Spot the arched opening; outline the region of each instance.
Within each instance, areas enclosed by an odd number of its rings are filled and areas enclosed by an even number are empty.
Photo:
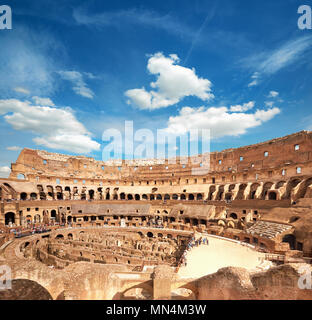
[[[135,194],[135,200],[138,201],[140,200],[140,195],[139,194]]]
[[[292,234],[287,234],[289,235],[285,235],[283,238],[282,242],[287,243],[289,243],[289,246],[291,250],[295,250],[296,240],[295,236]]]
[[[72,222],[72,216],[68,216],[67,218],[67,222],[70,223]]]
[[[216,187],[215,186],[211,186],[209,189],[208,200],[211,201],[212,201],[214,192],[216,191]]]
[[[123,200],[125,200],[126,196],[125,193],[121,193],[120,195],[120,199]]]
[[[152,232],[148,232],[147,235],[147,237],[152,238],[153,238],[153,233]]]
[[[165,194],[164,199],[165,200],[170,200],[170,195],[169,194]]]
[[[94,200],[94,190],[89,190],[89,198],[90,200]]]
[[[155,200],[155,196],[152,194],[151,193],[150,198],[151,202],[153,200]]]
[[[37,194],[35,193],[31,193],[30,196],[31,200],[36,200],[37,198]]]
[[[158,200],[162,200],[162,195],[161,194],[157,194],[156,199]]]
[[[36,223],[40,223],[41,222],[41,218],[39,214],[38,214],[34,216],[34,222]]]
[[[236,213],[232,213],[228,216],[231,218],[235,220],[239,219],[238,218],[238,217]]]
[[[226,193],[225,196],[225,200],[228,201],[232,200],[232,193]]]
[[[128,194],[127,197],[128,200],[133,200],[133,198],[132,194]]]
[[[5,214],[5,225],[7,225],[15,223],[15,214],[13,212],[9,212]]]
[[[243,200],[244,198],[244,192],[247,186],[247,184],[242,184],[239,186],[239,190],[237,196],[236,195],[236,200]]]
[[[56,239],[64,239],[64,235],[62,234],[60,234],[56,236]]]
[[[199,193],[200,194],[197,194],[196,200],[199,201],[203,200],[203,195]]]
[[[259,186],[260,188],[260,184],[258,183],[254,183],[253,185],[252,183],[250,190],[250,194],[249,198],[253,200],[256,198],[256,194],[258,189]]]
[[[173,194],[172,197],[173,200],[178,200],[178,195],[177,194]]]
[[[268,195],[269,191],[271,188],[273,184],[272,182],[268,182],[264,184],[262,192],[261,197],[262,200],[266,200],[266,199]]]
[[[195,198],[193,194],[189,194],[188,196],[188,200],[193,201]]]
[[[186,195],[185,194],[181,194],[180,199],[182,200],[186,200]]]
[[[216,198],[217,201],[221,201],[224,193],[224,186],[220,186],[217,193]]]
[[[25,180],[25,175],[20,173],[17,175],[17,179],[20,180]]]
[[[277,196],[276,192],[272,191],[270,191],[268,196],[269,198],[269,200],[277,200]]]
[[[299,179],[294,179],[290,181],[289,181],[286,188],[286,191],[282,198],[285,199],[290,199],[291,193],[292,190],[297,187],[297,185],[302,181]]]
[[[20,199],[22,200],[26,200],[27,198],[27,193],[23,192],[20,194]]]
[[[56,214],[57,216],[56,212],[57,211],[53,209],[52,211],[51,209],[51,219],[56,219]]]
[[[148,196],[145,194],[143,194],[142,197],[143,200],[148,200]]]
[[[67,236],[68,240],[73,240],[73,234],[71,233],[70,232]]]

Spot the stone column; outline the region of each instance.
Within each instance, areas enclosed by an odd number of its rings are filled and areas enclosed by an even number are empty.
[[[171,300],[171,283],[173,279],[174,275],[174,269],[167,265],[160,265],[156,267],[155,266],[154,271],[152,276],[153,282],[153,300]]]

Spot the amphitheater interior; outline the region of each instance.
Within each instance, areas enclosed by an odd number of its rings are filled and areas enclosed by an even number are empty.
[[[11,167],[9,179],[0,179],[0,265],[10,266],[13,288],[0,291],[0,299],[88,300],[157,299],[312,299],[311,290],[298,287],[302,267],[311,269],[312,253],[312,132],[302,131],[294,134],[249,146],[185,158],[160,160],[154,159],[97,161],[92,158],[51,153],[41,150],[23,149]]]

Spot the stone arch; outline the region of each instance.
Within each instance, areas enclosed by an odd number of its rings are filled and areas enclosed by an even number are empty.
[[[308,187],[311,185],[312,185],[312,178],[308,178],[301,184],[297,193],[296,196],[297,199],[302,198],[312,198],[312,189]]]
[[[282,240],[282,242],[287,243],[288,243],[291,250],[295,250],[296,246],[296,237],[292,234],[287,234],[286,236],[285,234]]]
[[[282,199],[290,199],[292,190],[297,187],[297,186],[301,181],[301,179],[295,178],[290,180],[289,180],[286,186],[286,191],[283,196]]]
[[[215,200],[220,201],[221,201],[224,193],[224,185],[220,185],[218,189],[218,190]]]
[[[138,201],[140,200],[140,195],[139,194],[135,194],[135,200]]]
[[[126,198],[126,196],[124,192],[123,192],[121,193],[120,194],[120,200],[125,200]]]
[[[268,182],[264,183],[261,194],[260,199],[262,200],[266,200],[267,196],[268,196],[268,192],[271,188],[273,186],[273,182]]]
[[[239,187],[239,189],[235,200],[244,200],[244,192],[247,186],[247,184],[240,184]]]
[[[199,201],[203,200],[203,194],[202,193],[198,193],[196,197],[196,200]]]
[[[186,195],[185,194],[181,194],[180,199],[182,200],[186,200]]]
[[[20,173],[18,174],[17,175],[17,179],[20,180],[25,180],[26,178],[24,174]]]
[[[52,209],[50,215],[51,213],[51,218],[57,219],[55,218],[57,218],[57,214],[55,209]]]
[[[94,200],[95,192],[93,189],[91,189],[87,192],[89,193],[89,198],[90,200]]]
[[[157,200],[162,200],[162,195],[161,194],[157,194],[156,199]]]
[[[194,194],[189,194],[188,196],[188,200],[193,201],[195,198]]]
[[[128,200],[133,200],[133,195],[132,194],[128,194],[127,197]]]
[[[37,198],[37,193],[34,193],[34,192],[30,194],[31,201],[32,200],[36,200]]]
[[[170,200],[170,195],[169,194],[165,194],[164,196],[164,200]]]
[[[23,200],[27,200],[27,193],[23,192],[20,194],[20,199]]]
[[[196,300],[196,295],[192,289],[187,287],[188,286],[183,286],[172,290],[171,293],[171,300]]]
[[[177,194],[173,194],[172,196],[172,200],[178,200],[178,195]]]
[[[277,200],[277,195],[276,191],[269,191],[268,195],[268,199],[271,200]]]
[[[216,188],[213,184],[213,186],[210,186],[208,196],[208,200],[211,201],[213,200],[213,195],[216,190]]]
[[[256,195],[257,191],[260,186],[260,184],[258,183],[253,183],[250,188],[250,190],[249,199],[253,200],[256,199]]]
[[[5,225],[9,225],[11,222],[12,224],[15,223],[15,213],[13,212],[7,212],[5,215]]]
[[[145,194],[143,194],[142,197],[143,200],[148,200],[148,196]]]
[[[13,279],[12,282],[12,290],[6,290],[0,291],[0,300],[53,300],[52,296],[49,291],[37,282],[32,280],[24,279]]]
[[[232,213],[228,215],[228,217],[234,220],[237,220],[238,219],[238,215],[236,213]]]

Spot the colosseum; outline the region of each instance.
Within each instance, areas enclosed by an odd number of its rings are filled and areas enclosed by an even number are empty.
[[[312,258],[312,132],[303,131],[294,134],[249,146],[210,153],[210,171],[200,173],[202,163],[194,164],[189,157],[187,164],[149,160],[97,161],[92,158],[59,154],[39,150],[23,149],[15,163],[11,164],[10,178],[0,180],[0,264],[10,267],[11,287],[0,291],[0,299],[84,300],[192,300],[289,299],[312,300],[312,288],[299,286],[303,270],[310,270]],[[199,169],[199,174],[192,174],[194,169]]]

